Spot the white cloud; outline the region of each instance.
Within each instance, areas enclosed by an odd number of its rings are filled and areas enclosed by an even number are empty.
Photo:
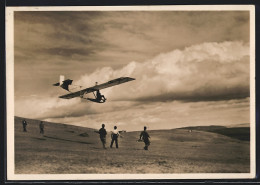
[[[102,83],[117,77],[129,76],[137,79],[132,82],[102,91],[107,94],[108,98],[112,100],[133,99],[139,99],[157,97],[160,101],[160,96],[164,98],[187,99],[194,98],[194,96],[210,98],[220,98],[223,96],[227,96],[235,98],[248,96],[249,92],[249,45],[242,42],[224,42],[222,43],[205,43],[189,47],[182,50],[175,50],[171,52],[161,54],[152,59],[146,61],[142,63],[136,62],[132,62],[120,69],[114,70],[109,67],[101,68],[90,74],[83,75],[79,80],[74,83],[83,84],[89,86],[93,85],[95,81]]]
[[[62,123],[66,123],[79,126],[94,128],[98,129],[104,122],[108,131],[112,130],[114,125],[117,125],[119,130],[125,130],[129,131],[138,130],[142,130],[144,125],[153,130],[156,129],[167,129],[178,128],[188,126],[213,125],[226,125],[242,123],[249,123],[249,99],[248,99],[211,102],[186,102],[174,101],[162,103],[163,102],[154,102],[143,104],[133,104],[126,109],[120,110],[116,109],[110,112],[100,110],[97,114],[89,115],[78,117],[50,118],[45,120],[48,121]],[[109,106],[113,107],[115,106],[111,105]]]
[[[236,100],[238,98],[246,98],[249,94],[249,45],[242,42],[224,42],[222,43],[205,43],[188,47],[181,50],[176,50],[166,53],[161,54],[149,60],[142,62],[131,62],[122,68],[115,70],[110,67],[106,67],[100,68],[90,74],[86,74],[73,82],[87,87],[94,85],[97,80],[100,83],[123,76],[127,76],[135,78],[137,80],[103,90],[101,91],[108,99],[105,104],[98,104],[83,101],[78,98],[68,100],[60,99],[56,96],[47,98],[40,98],[36,96],[15,100],[15,115],[25,117],[43,119],[50,121],[59,122],[95,128],[100,126],[101,123],[106,123],[108,128],[112,127],[116,124],[129,130],[140,130],[143,125],[147,125],[151,129],[180,127],[184,125],[188,126],[194,124],[215,124],[236,122],[241,121],[246,123],[249,119],[249,100],[244,101]],[[209,102],[198,102],[205,100],[220,100]],[[177,101],[175,100],[185,100],[186,102]],[[227,98],[227,101],[220,101]]]

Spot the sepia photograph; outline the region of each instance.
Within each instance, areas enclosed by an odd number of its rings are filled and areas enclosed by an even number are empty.
[[[6,78],[7,110],[7,180],[73,180],[136,179],[188,179],[255,178],[255,17],[254,6],[248,5],[213,6],[160,6],[54,7],[6,7]]]

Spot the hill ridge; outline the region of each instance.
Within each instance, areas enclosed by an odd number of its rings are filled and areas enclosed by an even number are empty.
[[[199,131],[210,132],[220,134],[226,136],[243,141],[250,141],[250,127],[245,127],[245,124],[247,123],[242,123],[240,124],[235,124],[233,125],[237,127],[223,126],[219,125],[199,126],[193,126],[183,127],[171,129],[163,129],[153,130],[149,130],[150,132],[159,131],[167,131],[179,129],[184,129],[192,131],[194,130]],[[46,125],[50,124],[74,128],[77,130],[96,130],[98,129],[87,127],[79,126],[62,123],[57,123],[44,121],[44,122]],[[41,120],[26,118],[15,116],[15,118],[18,122],[19,119],[21,123],[24,118],[27,122],[35,124],[39,124]],[[141,132],[139,131],[127,131],[130,132],[134,132],[132,133]]]

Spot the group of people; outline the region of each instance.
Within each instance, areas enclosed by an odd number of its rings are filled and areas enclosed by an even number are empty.
[[[150,137],[147,131],[146,132],[147,128],[148,127],[144,126],[144,130],[142,131],[140,135],[140,139],[138,140],[142,140],[145,144],[144,150],[148,150],[148,146],[150,145],[150,139],[149,139]],[[111,140],[112,138],[110,146],[111,149],[113,146],[114,141],[117,149],[118,147],[118,138],[120,135],[119,131],[117,130],[117,126],[114,126],[114,129],[111,134]],[[105,128],[105,124],[102,124],[102,128],[100,128],[98,132],[100,136],[100,139],[102,143],[104,149],[106,149],[106,137],[107,133]]]
[[[40,134],[42,134],[43,136],[44,132],[44,125],[43,121],[40,121],[39,127],[40,129]],[[23,127],[23,132],[27,132],[27,124],[26,120],[24,120],[22,121]]]
[[[141,132],[139,141],[143,141],[145,144],[144,150],[148,150],[148,146],[150,145],[150,137],[147,131],[146,132],[147,128],[148,127],[144,126],[144,130]],[[114,129],[111,134],[111,141],[110,148],[112,148],[115,141],[116,148],[118,148],[118,138],[120,135],[119,131],[117,130],[117,126],[114,126]],[[102,128],[100,128],[98,132],[100,136],[100,139],[102,143],[104,149],[106,149],[106,138],[107,132],[105,128],[105,124],[102,124]],[[44,135],[44,125],[43,121],[40,121],[39,127],[40,129],[40,134]],[[23,127],[23,131],[26,132],[27,132],[27,124],[26,120],[24,120],[22,121]]]
[[[111,141],[110,148],[114,147],[113,146],[114,141],[116,145],[116,148],[118,148],[118,138],[120,135],[119,131],[117,130],[117,126],[114,126],[114,130],[112,131],[111,138],[112,140]],[[103,148],[106,149],[106,137],[107,133],[105,128],[105,124],[102,124],[102,128],[100,128],[100,130],[98,132],[100,136],[100,139],[103,145]]]

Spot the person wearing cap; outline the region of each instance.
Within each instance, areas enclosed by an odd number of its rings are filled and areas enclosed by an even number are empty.
[[[112,139],[110,147],[111,149],[115,140],[116,148],[118,148],[118,141],[119,131],[117,130],[117,126],[114,126],[114,130],[112,132],[111,137]]]
[[[145,125],[144,127],[144,131],[141,132],[140,137],[140,141],[142,139],[144,141],[145,145],[144,149],[147,150],[148,150],[148,146],[150,145],[150,140],[149,139],[150,137],[147,131],[146,132],[147,127]]]
[[[106,149],[106,145],[105,147],[106,143],[106,137],[107,133],[105,128],[105,124],[102,124],[102,128],[100,128],[99,132],[98,132],[100,136],[100,139],[102,143],[104,149]]]

